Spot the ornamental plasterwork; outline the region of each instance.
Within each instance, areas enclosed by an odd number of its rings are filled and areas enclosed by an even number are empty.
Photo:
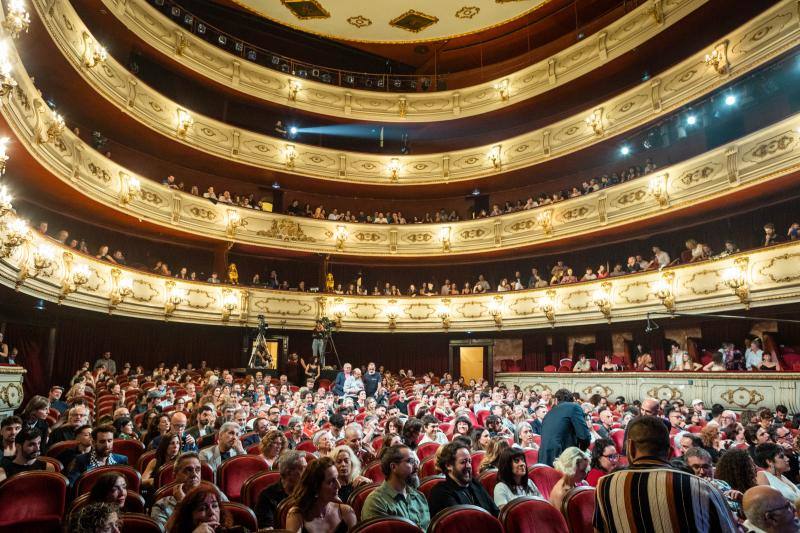
[[[721,394],[720,398],[727,403],[732,404],[742,409],[745,409],[751,406],[757,406],[764,401],[765,397],[760,391],[741,386],[735,389],[730,389]]]
[[[653,387],[647,391],[647,396],[660,400],[674,401],[683,397],[682,391],[678,388],[666,384]]]
[[[451,182],[490,176],[499,171],[486,155],[493,146],[477,147],[445,154],[429,154],[422,156],[397,156],[401,168],[410,170],[401,172],[395,181],[386,170],[392,157],[374,154],[348,153],[295,144],[296,155],[291,166],[287,166],[278,140],[251,131],[242,131],[190,111],[195,125],[182,135],[176,136],[174,121],[180,107],[138,80],[110,56],[104,64],[107,69],[84,69],[80,61],[82,50],[72,37],[88,31],[66,0],[55,0],[51,9],[44,8],[43,0],[33,0],[52,38],[60,45],[79,74],[112,103],[153,130],[220,158],[230,159],[233,139],[237,139],[241,150],[233,157],[239,162],[259,168],[347,182],[392,185],[440,183],[445,179]],[[679,65],[603,104],[601,108],[611,110],[603,119],[605,136],[597,136],[585,122],[589,109],[545,128],[551,132],[546,149],[542,141],[544,129],[502,141],[501,146],[540,143],[536,148],[520,153],[504,148],[502,152],[500,171],[521,169],[593,145],[609,135],[617,135],[647,122],[665,111],[706,94],[718,85],[718,73],[702,66],[692,83],[678,81],[674,91],[662,90],[656,106],[652,103],[654,82],[660,82],[662,88],[669,87],[687,63],[700,63],[707,50],[702,50]],[[777,34],[775,39],[764,43],[758,54],[728,57],[730,77],[736,77],[774,57],[786,42],[800,37],[800,29],[796,20],[781,34]],[[143,102],[156,102],[165,111],[154,114],[142,108]],[[122,85],[108,83],[105,71],[113,72],[115,78],[136,81]],[[622,112],[616,108],[633,101],[649,102]],[[784,0],[769,12],[789,10],[789,0]],[[61,21],[64,16],[75,22],[75,31],[69,31]],[[728,37],[731,41],[758,21],[752,22]],[[264,147],[262,152],[242,149],[250,144]],[[451,161],[449,168],[434,161]],[[466,165],[458,163],[464,159],[475,163]]]
[[[358,28],[362,28],[368,26],[372,24],[371,20],[361,15],[356,16],[348,17],[347,22],[350,24]]]
[[[455,18],[466,19],[471,19],[475,16],[480,12],[480,8],[476,6],[462,6],[455,14]]]
[[[772,258],[766,261],[764,265],[757,268],[757,271],[760,276],[769,278],[774,283],[785,283],[800,280],[800,253],[787,253]]]

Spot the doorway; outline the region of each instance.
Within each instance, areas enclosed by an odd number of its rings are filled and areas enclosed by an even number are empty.
[[[487,379],[492,384],[494,380],[493,369],[493,362],[494,340],[490,339],[467,339],[465,340],[452,340],[449,344],[449,371],[455,380],[463,376],[468,383],[471,378],[479,382],[483,379]]]

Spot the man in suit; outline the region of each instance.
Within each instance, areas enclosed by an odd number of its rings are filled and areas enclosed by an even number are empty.
[[[107,425],[103,425],[93,429],[91,434],[92,438],[92,451],[79,455],[75,458],[67,474],[71,486],[74,486],[80,476],[86,472],[98,467],[118,464],[127,465],[128,461],[126,456],[113,453],[114,427]]]
[[[543,419],[541,432],[542,438],[539,453],[539,462],[551,466],[556,458],[568,447],[576,446],[585,451],[590,444],[591,438],[583,410],[574,402],[572,393],[566,389],[559,389],[554,396],[557,403]]]
[[[352,365],[349,363],[345,363],[342,368],[342,371],[337,374],[335,381],[332,388],[332,392],[337,396],[344,396],[344,386],[347,379],[352,373]]]
[[[240,425],[234,422],[225,422],[220,428],[216,445],[200,450],[199,457],[202,462],[208,463],[214,471],[226,460],[237,455],[245,455],[246,452],[239,438],[240,434]]]
[[[463,443],[457,439],[440,448],[438,453],[437,464],[440,470],[446,474],[446,480],[438,484],[432,489],[429,502],[430,516],[434,516],[443,509],[458,505],[470,504],[483,508],[497,518],[499,510],[493,499],[479,482],[472,475],[472,467],[470,450]]]

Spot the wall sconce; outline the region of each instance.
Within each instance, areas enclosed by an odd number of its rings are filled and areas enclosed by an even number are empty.
[[[539,303],[542,311],[550,323],[554,328],[555,320],[556,291],[549,288],[544,296],[540,298]]]
[[[552,219],[553,211],[548,209],[538,214],[536,221],[538,225],[542,227],[543,230],[546,235],[551,235],[553,231]]]
[[[122,271],[117,268],[112,268],[110,273],[112,278],[112,289],[109,298],[109,313],[110,313],[127,298],[133,295],[133,280],[128,277],[122,277]]]
[[[346,306],[342,298],[336,298],[332,307],[331,306],[331,311],[335,322],[336,328],[342,328],[342,320],[346,312]]]
[[[648,191],[658,202],[660,206],[665,207],[668,205],[669,197],[667,191],[667,184],[668,174],[663,174],[651,178],[648,185]]]
[[[12,206],[13,197],[8,191],[7,186],[0,186],[0,219],[6,216],[5,215],[13,210],[13,204]]]
[[[439,237],[442,244],[442,249],[445,253],[451,251],[451,226],[442,226],[439,231]]]
[[[90,275],[89,267],[85,264],[74,265],[74,257],[70,252],[65,252],[63,258],[65,269],[65,275],[62,281],[62,289],[59,298],[59,304],[71,293],[77,292],[79,288],[87,283]]]
[[[436,314],[438,318],[440,318],[442,322],[442,326],[445,330],[449,329],[451,324],[450,305],[450,299],[443,299],[439,306],[437,308]]]
[[[593,293],[593,302],[610,323],[611,310],[612,304],[612,286],[610,282],[602,282],[597,290]]]
[[[747,278],[749,261],[748,257],[741,257],[734,260],[734,265],[724,271],[723,276],[725,282],[734,292],[746,309],[750,308],[749,287]]]
[[[54,248],[47,244],[43,243],[36,246],[33,252],[33,273],[29,267],[27,259],[23,263],[18,274],[16,285],[17,290],[21,286],[28,277],[36,277],[46,270],[52,267],[55,259],[56,252]]]
[[[0,41],[0,97],[3,97],[7,95],[17,86],[17,82],[11,77],[12,69],[12,65],[9,58],[8,45],[8,41]]]
[[[30,15],[23,0],[10,0],[7,5],[7,11],[5,20],[3,22],[3,27],[13,39],[16,39],[20,33],[27,32],[30,24]]]
[[[585,119],[587,126],[591,128],[596,136],[601,136],[604,134],[604,130],[602,120],[602,109],[595,109],[590,116]]]
[[[134,198],[140,194],[141,190],[141,182],[137,177],[128,175],[120,172],[121,180],[120,200],[122,204],[127,204],[134,200]]]
[[[7,232],[3,240],[2,246],[2,250],[0,250],[0,258],[9,258],[16,248],[27,242],[30,236],[30,229],[26,221],[22,219],[17,218],[8,223]]]
[[[391,182],[398,182],[399,173],[401,166],[400,162],[398,158],[391,158],[388,164],[388,168],[390,172]]]
[[[720,75],[725,75],[728,71],[729,67],[724,48],[724,44],[717,47],[704,57],[704,62],[706,66],[712,68]]]
[[[246,221],[244,221],[238,211],[232,209],[228,209],[226,215],[226,230],[228,235],[234,235],[237,229],[246,225]]]
[[[91,36],[87,32],[83,32],[83,36],[84,48],[82,61],[84,66],[90,69],[94,67],[98,64],[105,61],[108,56],[106,49],[102,46],[95,42]]]
[[[177,111],[177,120],[176,133],[178,137],[185,137],[193,124],[193,119],[188,111],[179,108]]]
[[[655,294],[661,301],[661,302],[670,313],[675,313],[675,297],[673,291],[675,273],[671,271],[662,271],[660,277],[655,286]]]
[[[45,139],[45,142],[49,142],[53,141],[61,136],[65,128],[65,122],[63,116],[53,110],[51,120],[47,122],[44,135]]]
[[[228,321],[232,313],[237,307],[238,299],[234,293],[229,289],[223,289],[222,292],[221,306],[222,312],[222,321]]]
[[[408,104],[406,97],[402,96],[398,99],[398,107],[399,115],[401,118],[405,118],[406,114],[407,114]]]
[[[178,306],[185,301],[187,294],[186,289],[176,287],[176,283],[173,281],[167,281],[165,284],[165,317],[167,318],[172,315]]]
[[[502,317],[504,308],[503,299],[501,295],[496,295],[490,300],[488,309],[490,315],[494,320],[496,326],[499,330],[502,326]]]
[[[497,91],[501,101],[508,101],[510,97],[510,83],[508,79],[505,79],[493,85],[493,88]]]
[[[288,99],[293,102],[296,101],[297,94],[302,88],[301,83],[297,80],[293,79],[289,79],[288,86]]]
[[[336,249],[340,251],[343,250],[344,245],[349,236],[349,232],[347,231],[346,227],[342,225],[338,225],[335,230],[334,237],[336,241]]]
[[[294,145],[290,144],[287,144],[284,149],[285,163],[287,168],[294,168],[295,164],[295,160],[297,156],[297,153]]]
[[[501,157],[501,145],[496,145],[491,149],[487,155],[487,157],[492,164],[494,168],[499,170],[502,164]]]
[[[0,178],[5,174],[7,162],[8,162],[9,158],[7,154],[7,148],[10,141],[9,137],[2,137],[0,140]]]
[[[389,322],[389,329],[394,330],[397,326],[396,322],[401,313],[401,310],[397,304],[397,300],[392,299],[388,301],[388,306],[384,309],[384,313],[387,318]]]

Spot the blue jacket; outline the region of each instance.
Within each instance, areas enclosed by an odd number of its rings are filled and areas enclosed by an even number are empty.
[[[583,411],[577,403],[571,402],[562,402],[553,407],[543,419],[541,431],[542,438],[539,453],[538,462],[549,466],[553,466],[553,461],[567,448],[576,446],[585,451],[591,440],[591,435],[588,428]]]
[[[344,372],[342,371],[337,374],[332,390],[333,393],[338,396],[344,396],[344,386],[346,379]]]
[[[90,470],[91,470],[90,465],[91,451],[77,456],[74,460],[66,475],[71,486],[73,487],[81,475]],[[112,453],[112,456],[115,464],[120,465],[127,465],[128,461],[127,457],[123,455]]]

